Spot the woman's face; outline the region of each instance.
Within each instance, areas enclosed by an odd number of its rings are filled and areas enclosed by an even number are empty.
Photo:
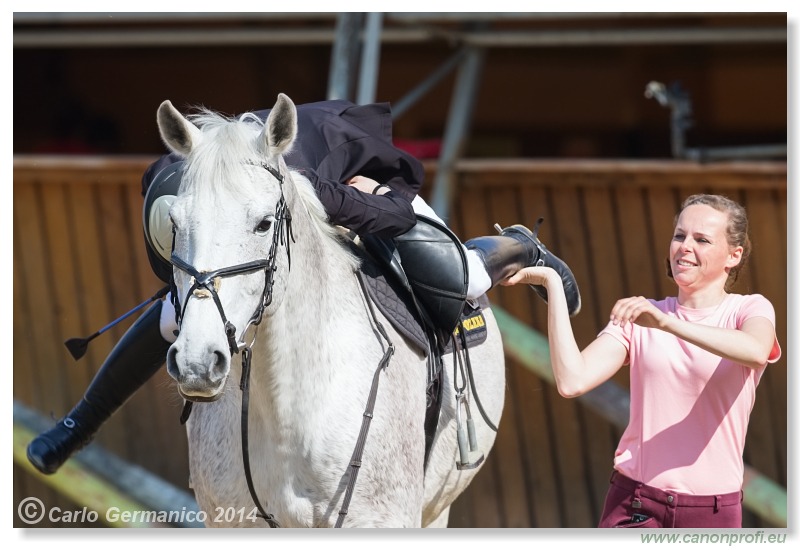
[[[728,215],[707,205],[698,204],[685,208],[680,215],[674,231],[670,247],[670,262],[674,280],[681,287],[701,288],[715,282],[724,284],[727,279],[729,269],[738,264],[741,258],[742,247],[730,248],[726,235]]]

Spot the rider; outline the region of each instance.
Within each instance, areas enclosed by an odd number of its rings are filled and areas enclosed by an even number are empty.
[[[373,235],[386,239],[402,235],[415,226],[417,213],[439,220],[427,204],[417,195],[424,177],[423,167],[417,159],[393,146],[391,112],[388,104],[355,105],[345,100],[333,100],[297,106],[298,140],[285,158],[287,165],[294,167],[311,181],[332,223],[345,227],[360,235]],[[115,346],[95,376],[81,401],[54,427],[35,438],[28,446],[28,459],[42,473],[53,473],[75,452],[89,443],[102,424],[158,370],[165,361],[167,351],[174,339],[175,315],[168,297],[153,304],[130,328]],[[520,224],[503,229],[500,235],[475,238],[465,243],[468,278],[467,299],[475,299],[520,269],[528,266],[543,265],[555,269],[561,277],[571,316],[580,310],[580,297],[577,282],[567,265],[549,251],[532,231]],[[160,158],[146,169],[142,181],[145,198],[145,242],[151,265],[157,276],[167,283],[173,270],[169,262],[172,235],[167,213],[182,167],[181,157],[172,153]],[[543,287],[533,288],[546,301],[547,297]],[[268,110],[254,113],[263,120],[270,114]]]

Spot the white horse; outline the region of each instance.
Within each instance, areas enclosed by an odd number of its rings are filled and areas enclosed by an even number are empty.
[[[158,128],[167,147],[185,157],[186,169],[171,215],[175,231],[173,262],[181,332],[168,354],[167,367],[184,399],[197,402],[187,424],[192,485],[208,526],[266,527],[268,522],[250,512],[256,509],[242,461],[249,459],[253,491],[263,510],[282,527],[330,527],[342,516],[345,527],[399,527],[446,526],[452,501],[465,489],[479,469],[457,470],[456,403],[451,358],[445,358],[442,411],[426,471],[423,467],[426,372],[426,358],[411,347],[378,311],[372,312],[355,275],[359,263],[342,241],[340,229],[330,224],[309,180],[288,168],[282,158],[297,136],[297,117],[294,103],[281,93],[265,124],[251,116],[232,120],[206,110],[190,121],[166,101],[158,108]],[[470,352],[477,392],[488,418],[497,426],[504,406],[505,368],[500,335],[490,310],[485,311],[489,338]],[[238,350],[251,357],[248,452],[243,455],[241,378],[244,368]],[[359,468],[351,466],[376,373],[379,381],[374,409]],[[488,454],[496,435],[478,415],[474,420],[481,452]],[[356,481],[347,510],[341,510],[353,475]],[[377,322],[395,348],[392,356]]]

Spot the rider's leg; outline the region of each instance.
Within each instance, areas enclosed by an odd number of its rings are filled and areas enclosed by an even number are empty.
[[[38,436],[28,445],[28,460],[40,471],[52,475],[75,452],[87,444],[105,421],[154,375],[164,362],[170,343],[162,333],[161,326],[168,327],[171,304],[168,300],[155,303],[142,314],[115,346],[94,378],[81,401],[51,429]],[[175,341],[170,333],[166,333],[170,340]],[[165,323],[161,322],[163,310]]]
[[[482,295],[498,283],[525,267],[539,265],[550,267],[556,270],[561,277],[564,288],[570,315],[578,314],[581,306],[580,295],[577,283],[567,264],[553,254],[538,238],[538,223],[533,232],[520,224],[505,228],[499,236],[489,236],[472,239],[465,243],[469,285],[466,298],[474,299]],[[418,196],[411,202],[415,212],[432,218],[446,225],[423,199]],[[531,286],[547,302],[547,295],[543,286]]]
[[[165,361],[167,351],[174,340],[175,314],[169,294],[165,299],[155,303],[130,327],[113,349],[95,376],[81,401],[53,428],[35,438],[28,446],[28,460],[40,471],[48,474],[53,473],[75,452],[87,444],[105,421],[153,376]],[[169,207],[178,189],[183,166],[177,157],[166,154],[147,169],[143,178],[146,190],[144,214],[146,247],[149,260],[156,276],[165,282],[170,280],[172,270],[169,260],[171,248],[172,230],[168,215]]]
[[[166,299],[155,303],[132,325],[113,349],[95,376],[81,401],[53,428],[35,438],[28,446],[28,460],[43,473],[54,473],[75,452],[87,444],[105,421],[157,371],[165,361],[168,348],[174,340],[175,315],[169,294]],[[147,169],[142,180],[146,190],[144,210],[146,246],[149,260],[156,276],[165,282],[169,282],[172,271],[169,259],[171,248],[172,230],[168,216],[169,206],[179,187],[183,164],[171,155],[165,155]]]
[[[483,295],[487,292],[494,286],[491,279],[481,258],[476,251],[465,247],[468,275],[468,281],[467,300],[475,300]]]
[[[490,278],[479,255],[475,252],[470,250],[465,247],[468,275],[468,279],[467,300],[475,300],[484,294],[493,286]],[[448,226],[427,203],[424,199],[417,195],[412,202],[412,206],[416,214],[421,214],[439,222],[446,227]]]
[[[491,280],[492,286],[509,277],[522,268],[533,266],[544,266],[553,268],[561,277],[567,302],[569,314],[573,316],[580,311],[581,303],[579,289],[576,280],[568,265],[548,250],[538,238],[539,220],[533,231],[522,225],[514,225],[504,229],[499,236],[477,237],[466,242],[465,247],[479,256]],[[547,301],[547,293],[544,287],[537,285],[530,285],[541,298]]]

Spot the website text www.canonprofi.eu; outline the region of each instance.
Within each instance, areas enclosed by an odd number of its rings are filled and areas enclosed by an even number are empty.
[[[786,533],[769,533],[763,530],[752,532],[714,533],[640,533],[641,543],[688,544],[718,544],[732,546],[742,544],[781,544],[786,542]]]

